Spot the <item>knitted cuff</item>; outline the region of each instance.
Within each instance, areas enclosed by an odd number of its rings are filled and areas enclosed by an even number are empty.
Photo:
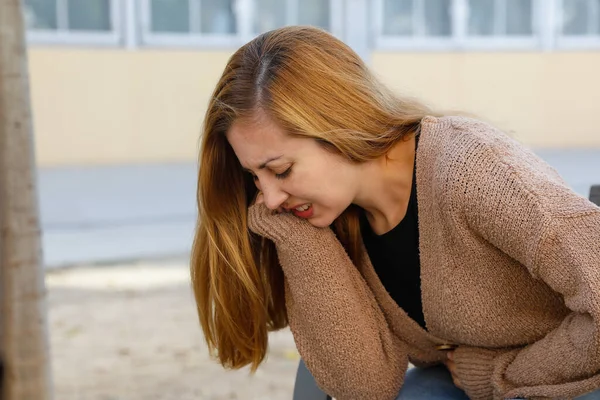
[[[485,399],[492,399],[494,392],[492,384],[492,376],[494,368],[494,361],[498,351],[469,347],[458,347],[453,354],[453,360],[455,364],[457,377],[469,398],[474,400]]]
[[[259,235],[272,240],[276,242],[283,237],[285,237],[288,230],[282,222],[277,220],[277,216],[275,211],[270,210],[263,204],[256,204],[249,207],[248,212],[248,228],[253,232]]]
[[[329,230],[315,227],[308,222],[288,213],[278,213],[269,209],[263,204],[256,204],[248,208],[248,226],[251,231],[272,241],[277,244],[287,244],[302,245],[305,240],[321,237]]]

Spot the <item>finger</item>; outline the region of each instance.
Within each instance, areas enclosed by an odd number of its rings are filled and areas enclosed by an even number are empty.
[[[259,191],[256,197],[254,204],[260,204],[264,203],[264,196],[262,192],[260,191]]]
[[[454,385],[459,388],[462,389],[462,385],[461,381],[457,378],[456,370],[456,366],[454,362],[450,360],[449,360],[445,363],[451,375]]]
[[[454,385],[457,387],[462,388],[461,385],[460,381],[457,377],[455,373],[453,367],[450,371],[452,380]]]
[[[455,366],[453,362],[451,361],[447,361],[445,364],[447,368],[449,373],[452,375],[452,379],[455,380]]]
[[[446,360],[446,366],[451,374],[454,375],[455,373],[455,365],[452,361],[448,360],[447,362]]]
[[[461,382],[457,378],[453,376],[452,378],[453,382],[453,383],[457,388],[462,389],[463,389]]]

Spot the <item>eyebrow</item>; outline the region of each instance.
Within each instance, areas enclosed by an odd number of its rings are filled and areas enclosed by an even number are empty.
[[[279,155],[281,156],[271,158],[267,160],[261,164],[259,165],[258,169],[264,169],[267,165],[268,164],[273,161],[280,159],[283,156]]]
[[[274,157],[268,159],[264,162],[259,165],[258,169],[262,169],[266,168],[269,163],[273,161],[277,160],[283,157],[281,154],[280,156]],[[252,170],[248,168],[243,167],[244,170],[248,172],[252,173]]]

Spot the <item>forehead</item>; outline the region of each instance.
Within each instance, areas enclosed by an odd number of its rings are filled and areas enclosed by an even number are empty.
[[[284,156],[293,149],[294,138],[286,134],[284,130],[275,124],[265,120],[248,122],[244,121],[235,121],[226,134],[227,139],[233,149],[241,164],[247,168],[254,168],[270,158]]]

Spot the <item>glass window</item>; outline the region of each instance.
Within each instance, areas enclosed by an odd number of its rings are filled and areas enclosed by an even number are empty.
[[[111,12],[113,5],[113,0],[25,0],[24,5],[25,22],[28,29],[33,30],[52,30],[71,31],[102,32],[111,33],[114,29]]]
[[[330,0],[254,0],[254,21],[253,28],[255,33],[261,33],[287,25],[293,25],[293,24],[317,26],[329,30],[331,17],[330,8]]]
[[[532,23],[533,17],[533,7],[532,0],[507,0],[507,18],[506,33],[509,35],[533,35],[533,27]]]
[[[469,7],[468,30],[469,35],[480,36],[490,36],[494,34],[494,0],[469,0]]]
[[[255,19],[254,24],[254,32],[261,33],[286,25],[286,17],[287,5],[285,0],[255,0],[255,6],[254,15]]]
[[[591,14],[592,18],[592,23],[590,28],[590,33],[597,35],[600,35],[600,0],[591,0],[592,2],[593,14]]]
[[[25,0],[24,5],[25,22],[27,29],[44,30],[55,30],[58,28],[57,19],[57,7],[56,0]]]
[[[384,35],[413,36],[421,35],[428,36],[450,36],[452,32],[451,15],[452,0],[384,0],[383,7],[383,31]]]
[[[563,18],[563,34],[569,36],[587,35],[600,33],[597,28],[600,24],[600,0],[563,0],[563,8],[562,12]]]
[[[151,21],[151,30],[155,32],[186,33],[190,32],[189,5],[188,0],[152,0],[150,5]]]
[[[412,35],[413,31],[413,0],[385,0],[383,14],[384,19],[383,28],[383,33],[387,35],[394,35],[405,36]]]
[[[197,41],[205,43],[237,43],[241,37],[247,38],[249,35],[258,34],[284,26],[297,24],[317,26],[329,30],[331,23],[332,14],[330,10],[332,0],[140,0],[146,15],[150,20],[147,25],[151,30],[142,34],[181,33],[197,37],[186,41],[190,43]],[[154,38],[150,38],[150,42],[165,43],[178,39],[158,35]]]
[[[201,32],[207,34],[232,34],[236,33],[236,20],[234,10],[234,0],[201,0]]]
[[[504,36],[519,35],[524,36],[533,34],[532,15],[533,17],[533,5],[532,0],[469,0],[468,4],[469,8],[468,25],[467,31],[470,36]]]
[[[303,25],[310,25],[320,27],[327,30],[330,30],[330,0],[302,0],[298,6],[298,24]]]
[[[451,36],[451,0],[428,0],[424,2],[425,14],[425,36]]]
[[[89,31],[112,31],[110,9],[110,0],[68,0],[67,4],[68,26],[68,30]]]

